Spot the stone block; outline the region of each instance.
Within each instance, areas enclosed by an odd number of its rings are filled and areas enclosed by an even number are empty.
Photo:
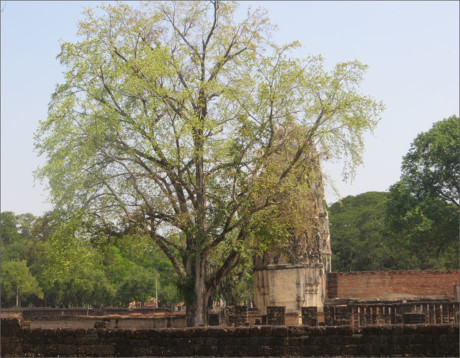
[[[270,325],[285,325],[285,310],[286,310],[284,306],[268,306],[267,309],[267,324]]]
[[[406,324],[421,324],[425,323],[425,314],[421,312],[408,312],[403,314],[403,323]]]
[[[112,345],[102,344],[99,344],[95,345],[88,345],[78,346],[77,349],[77,355],[82,356],[104,356],[111,357],[115,356],[115,347]]]
[[[226,335],[229,330],[228,328],[224,327],[209,327],[206,331],[206,336],[209,337],[222,337]]]
[[[301,325],[301,317],[300,317],[298,312],[290,312],[285,314],[285,325],[288,326],[298,326],[300,323]]]
[[[315,306],[313,307],[303,307],[301,308],[302,322],[303,325],[313,326],[317,326],[318,324],[318,316],[317,307]]]
[[[271,336],[276,337],[285,337],[288,335],[288,331],[287,327],[275,326],[273,326],[271,332]]]
[[[226,325],[238,327],[239,326],[244,326],[247,321],[248,323],[248,310],[247,306],[234,306],[230,307],[226,307],[224,310],[223,315]]]
[[[74,356],[76,353],[77,349],[76,345],[70,344],[55,344],[57,353],[58,351],[58,356],[65,356],[69,357],[70,356]]]
[[[211,326],[219,326],[220,324],[219,316],[221,316],[217,313],[210,313],[208,316],[208,325]]]

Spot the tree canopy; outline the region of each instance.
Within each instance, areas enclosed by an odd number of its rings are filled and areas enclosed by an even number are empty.
[[[457,116],[452,116],[436,123],[429,131],[419,134],[413,142],[409,151],[403,159],[401,180],[391,187],[386,207],[386,226],[398,249],[395,263],[408,268],[458,268],[458,243],[459,234],[458,219],[459,213],[458,190],[460,174],[459,167],[459,120]]]
[[[331,239],[332,262],[333,270],[341,272],[352,271],[374,271],[389,268],[386,264],[387,255],[385,238],[383,233],[384,229],[385,207],[387,193],[381,192],[368,192],[355,196],[348,196],[338,202],[332,204],[329,208],[330,231]]]
[[[0,228],[1,250],[2,260],[20,260],[26,258],[32,241],[32,228],[36,218],[32,214],[28,213],[19,215],[16,215],[12,212],[0,212]]]
[[[322,57],[293,58],[288,52],[300,44],[276,45],[269,40],[273,27],[262,9],[248,10],[246,17],[239,22],[235,21],[237,2],[152,2],[139,9],[123,4],[101,6],[98,12],[89,9],[84,20],[79,23],[79,39],[76,43],[62,42],[59,59],[65,67],[64,82],[58,85],[51,101],[48,119],[42,123],[36,135],[36,147],[39,153],[47,156],[47,162],[38,172],[39,178],[47,178],[55,206],[70,212],[81,211],[107,225],[134,224],[152,239],[172,262],[186,298],[188,326],[206,323],[207,307],[218,285],[264,237],[255,237],[253,229],[268,214],[276,218],[293,188],[308,190],[307,182],[298,179],[308,174],[309,154],[316,153],[322,158],[346,158],[346,173],[350,173],[361,160],[364,133],[376,125],[383,106],[370,97],[360,93],[359,88],[366,66],[357,61],[339,63],[330,71],[325,71]],[[272,220],[273,230],[265,232],[267,236],[287,233],[289,222]],[[285,148],[289,148],[283,162],[276,159]],[[219,256],[218,265],[210,266],[213,256]]]
[[[421,133],[416,137],[407,154],[404,156],[402,166],[402,179],[410,192],[417,199],[422,200],[428,197],[437,198],[449,204],[459,207],[459,183],[460,173],[459,150],[459,119],[456,115],[435,123],[429,131]]]
[[[20,306],[22,301],[34,296],[39,298],[43,298],[43,293],[36,279],[31,274],[25,260],[16,260],[6,261],[2,260],[1,265],[1,295],[2,305],[13,305]]]

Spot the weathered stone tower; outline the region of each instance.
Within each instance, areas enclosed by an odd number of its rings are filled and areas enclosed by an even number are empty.
[[[311,217],[305,219],[310,221],[312,229],[305,233],[290,238],[288,244],[271,252],[267,252],[261,257],[256,258],[254,264],[254,301],[260,312],[265,315],[267,306],[286,306],[286,312],[300,311],[301,307],[315,306],[319,308],[323,307],[326,285],[326,273],[331,271],[331,255],[328,214],[327,214],[321,170],[318,154],[315,150],[310,156],[309,162],[314,175],[307,181],[310,189],[308,201],[311,206]]]

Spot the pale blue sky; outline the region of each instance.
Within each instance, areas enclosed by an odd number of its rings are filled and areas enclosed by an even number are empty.
[[[385,191],[399,179],[401,160],[416,135],[431,128],[433,123],[454,114],[459,115],[459,2],[424,1],[354,2],[310,1],[300,2],[253,2],[253,6],[267,7],[271,20],[279,26],[274,39],[281,43],[300,40],[305,48],[297,55],[320,54],[324,56],[329,66],[341,61],[357,59],[370,66],[362,86],[363,92],[383,101],[387,108],[374,135],[366,137],[365,165],[359,169],[352,185],[341,182],[341,165],[326,165],[325,169],[335,182],[342,197],[370,191]],[[43,161],[33,152],[33,135],[39,121],[46,118],[48,102],[56,84],[62,80],[62,68],[56,59],[59,49],[59,40],[71,41],[75,39],[76,27],[83,6],[96,6],[97,2],[60,1],[34,2],[7,1],[1,18],[1,210],[40,215],[52,207],[46,203],[47,193],[39,183],[34,183],[32,171]],[[339,198],[327,190],[327,202],[334,202]],[[243,8],[249,3],[241,3]]]

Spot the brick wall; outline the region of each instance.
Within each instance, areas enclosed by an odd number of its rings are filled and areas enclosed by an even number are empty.
[[[329,273],[327,279],[327,294],[329,298],[368,300],[396,300],[400,299],[443,298],[454,299],[454,286],[459,284],[460,270],[447,270],[445,271],[388,271],[364,272]]]
[[[33,329],[22,326],[19,319],[1,319],[1,342],[2,356],[120,356],[124,357],[145,356],[426,356],[430,357],[459,356],[459,325],[419,325],[373,326],[356,329],[349,327],[318,327],[296,326],[292,327],[276,326],[230,327],[223,328],[213,327],[203,327],[179,329],[128,330],[124,329]]]

